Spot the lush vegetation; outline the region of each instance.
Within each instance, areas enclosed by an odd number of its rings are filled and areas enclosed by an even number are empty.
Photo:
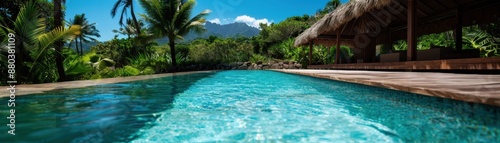
[[[500,39],[498,33],[500,29],[499,24],[492,23],[494,24],[480,25],[476,25],[464,28],[462,37],[463,43],[463,49],[479,49],[481,57],[493,57],[500,56],[499,49],[500,51]],[[453,30],[447,32],[425,35],[418,38],[418,42],[417,47],[418,50],[424,50],[428,49],[432,46],[455,47],[455,43]],[[402,51],[407,49],[407,43],[403,40],[399,40],[401,41],[396,41],[392,49],[388,50]],[[386,50],[383,52],[390,52]]]
[[[262,23],[259,35],[250,38],[242,37],[223,38],[213,36],[203,39],[196,39],[192,41],[184,41],[182,37],[191,31],[204,32],[205,15],[210,14],[207,10],[192,16],[192,10],[195,5],[195,0],[140,0],[139,4],[145,9],[145,13],[135,16],[133,0],[117,0],[111,11],[111,17],[120,15],[119,22],[122,26],[113,31],[117,34],[114,39],[102,42],[94,46],[88,51],[84,51],[82,43],[91,42],[97,42],[96,38],[100,36],[99,31],[95,26],[95,22],[86,20],[85,14],[77,14],[66,24],[62,21],[64,0],[2,0],[0,7],[6,13],[0,13],[0,40],[2,44],[0,52],[0,68],[2,75],[7,75],[8,67],[8,48],[6,44],[8,39],[8,33],[16,33],[16,81],[23,83],[43,83],[70,80],[94,79],[115,77],[143,75],[176,71],[186,66],[224,64],[236,62],[266,62],[295,61],[305,66],[309,63],[309,47],[293,47],[295,38],[324,15],[332,11],[340,5],[340,0],[333,0],[327,3],[323,9],[318,10],[316,14],[290,17],[283,21],[267,25]],[[499,35],[500,28],[497,23],[487,25],[478,25],[465,28],[463,33],[464,49],[479,49],[483,57],[499,56],[498,50],[500,42]],[[418,50],[427,49],[433,45],[437,46],[454,47],[453,31],[427,35],[419,37]],[[335,47],[314,46],[312,64],[326,64],[334,62]],[[393,47],[383,48],[379,53],[384,53],[397,50],[406,50],[406,41],[397,41]],[[341,46],[341,60],[349,62],[353,54],[349,47]],[[166,45],[157,44],[156,39],[168,37],[169,41]],[[128,38],[119,39],[117,35],[124,35]],[[2,76],[1,80],[5,83],[7,76]]]

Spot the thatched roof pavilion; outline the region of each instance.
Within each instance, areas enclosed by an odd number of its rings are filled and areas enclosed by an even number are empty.
[[[379,9],[388,5],[391,0],[351,0],[345,4],[340,6],[332,12],[326,15],[305,31],[297,37],[295,42],[295,46],[304,45],[308,44],[310,41],[320,37],[319,39],[325,39],[328,36],[335,37],[335,30],[340,29],[346,31],[353,32],[352,28],[353,25],[348,25],[352,27],[343,26],[343,25],[359,18],[360,20],[358,23],[367,21],[369,17],[360,18],[363,14],[371,11],[375,9]],[[325,38],[321,38],[323,35]],[[349,27],[350,29],[345,30]],[[351,23],[356,23],[356,21]]]
[[[375,55],[375,46],[382,44],[392,45],[392,42],[399,40],[407,40],[408,44],[407,57],[407,61],[416,61],[416,40],[417,36],[454,30],[456,34],[456,45],[459,45],[454,49],[461,50],[462,41],[461,38],[463,26],[496,22],[500,20],[500,0],[351,0],[325,16],[297,37],[295,41],[295,46],[321,44],[328,46],[337,45],[337,49],[341,44],[357,49],[362,52],[361,56],[364,62],[373,62]],[[337,64],[340,59],[335,59]]]

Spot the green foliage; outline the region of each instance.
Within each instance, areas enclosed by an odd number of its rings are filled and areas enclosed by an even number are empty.
[[[463,49],[479,49],[482,57],[488,57],[499,56],[498,52],[500,47],[500,38],[494,36],[494,34],[491,34],[484,30],[480,26],[476,25],[475,26],[465,27],[463,30],[463,34],[462,38],[463,42]],[[455,43],[453,37],[453,32],[451,31],[441,33],[425,35],[418,38],[419,42],[417,45],[417,50],[424,50],[429,49],[432,45],[436,46],[451,47],[455,47]],[[400,40],[395,42],[393,46],[393,50],[400,51],[407,50],[408,45],[405,40]],[[493,27],[490,31],[494,31]]]
[[[136,35],[141,35],[141,27],[135,15],[133,4],[133,0],[117,0],[117,1],[114,5],[111,11],[111,16],[114,17],[117,13],[118,8],[121,7],[122,7],[121,13],[119,21],[119,23],[122,27],[123,25],[124,15],[126,15],[127,8],[128,9],[130,9],[130,13],[132,17],[132,20],[129,22],[131,23],[133,22],[134,28],[135,29],[128,32],[134,31]],[[129,21],[127,19],[127,24]],[[128,28],[127,30],[129,30]]]
[[[256,63],[260,61],[261,62],[268,62],[270,58],[267,57],[259,54],[253,54],[250,59],[250,60],[252,63]]]
[[[170,54],[168,53],[161,54],[157,53],[153,53],[149,54],[139,54],[128,59],[131,67],[133,67],[145,74],[150,74],[159,73],[167,70],[171,65]]]
[[[455,41],[454,43],[453,32],[451,31],[447,31],[449,32],[446,32],[435,34],[424,35],[418,38],[419,43],[418,41],[417,48],[419,50],[424,50],[428,49],[432,46],[433,46],[454,47]]]
[[[304,15],[306,16],[298,17],[300,16],[291,17],[277,24],[273,24],[269,26],[264,24],[260,25],[262,29],[258,37],[252,39],[252,45],[256,47],[253,51],[257,53],[267,54],[274,58],[279,58],[283,57],[283,53],[280,53],[277,49],[282,42],[292,39],[297,36],[311,25],[311,17]]]
[[[500,48],[500,39],[492,35],[481,29],[477,26],[472,26],[465,29],[465,35],[463,36],[464,44],[464,48],[466,48],[479,49],[482,57],[486,57],[499,56],[498,52]]]
[[[252,45],[250,40],[244,40],[240,39],[238,43],[237,39],[230,38],[224,39],[220,39],[218,38],[212,41],[210,40],[202,40],[204,39],[194,41],[187,45],[189,48],[189,57],[193,62],[200,63],[227,63],[243,61],[248,61],[253,52]]]
[[[193,30],[195,32],[200,33],[205,30],[204,25],[205,21],[206,21],[204,17],[209,14],[210,10],[206,10],[198,14],[191,18],[191,14],[195,4],[195,0],[189,0],[185,1],[177,0],[140,0],[141,5],[145,10],[145,14],[140,15],[144,18],[145,22],[149,24],[149,28],[153,35],[160,37],[168,37],[169,41],[170,51],[175,56],[171,56],[174,68],[177,64],[175,48],[175,44],[176,40],[180,39],[189,32]]]
[[[16,80],[20,82],[31,82],[35,83],[44,82],[52,82],[58,79],[57,69],[54,65],[55,62],[53,56],[60,53],[53,51],[53,44],[59,40],[70,40],[73,33],[80,30],[74,27],[67,29],[63,27],[57,27],[50,31],[47,31],[47,24],[40,12],[39,12],[35,3],[29,2],[22,6],[15,20],[10,18],[13,22],[13,27],[8,27],[2,23],[0,26],[1,32],[0,36],[6,33],[15,33],[17,42],[16,44],[17,48],[16,55],[16,67],[17,73],[26,73],[24,74],[17,74]],[[7,37],[3,36],[1,37],[5,38]]]
[[[102,43],[99,44],[91,48],[91,51],[95,51],[97,53],[95,54],[100,54],[113,60],[117,62],[117,67],[122,67],[128,64],[129,64],[129,60],[127,58],[135,56],[139,54],[153,52],[154,50],[153,45],[155,44],[148,44],[148,46],[140,45],[136,45],[134,41],[135,39],[136,38],[132,39],[113,39],[109,41]]]
[[[329,64],[329,59],[331,59],[331,50],[329,54],[329,52],[327,47],[323,46],[314,46],[313,49],[313,59],[312,63],[315,64]]]
[[[140,70],[135,68],[131,66],[126,66],[122,69],[124,70],[124,74],[128,75],[133,76],[139,75],[141,72]]]
[[[85,79],[84,76],[89,74],[92,72],[92,68],[91,65],[83,61],[82,58],[72,51],[70,50],[66,50],[65,52],[66,58],[64,62],[66,75],[68,76],[68,79],[73,80]]]
[[[74,33],[75,38],[71,43],[70,41],[70,45],[74,42],[77,53],[81,55],[83,54],[83,44],[81,43],[85,43],[93,41],[93,42],[97,42],[97,39],[93,38],[95,37],[100,37],[99,31],[96,27],[96,23],[89,23],[89,22],[85,16],[85,14],[78,14],[74,16],[74,19],[70,19],[71,26],[78,26],[79,30],[78,32]]]
[[[407,50],[407,48],[408,46],[406,41],[402,40],[399,40],[395,42],[393,46],[393,49],[396,51],[402,51]]]
[[[95,53],[95,52],[91,52],[86,54],[80,59],[84,62],[90,64],[92,68],[94,71],[95,72],[109,68],[114,67],[114,66],[116,63],[111,59],[105,57],[105,56],[98,54]]]
[[[337,8],[337,7],[341,5],[341,4],[340,0],[332,0],[330,1],[325,5],[324,9],[320,10],[317,11],[317,15],[324,15],[331,12]]]

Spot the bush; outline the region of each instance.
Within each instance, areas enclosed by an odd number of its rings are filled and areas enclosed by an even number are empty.
[[[268,62],[270,58],[264,56],[259,54],[253,54],[250,59],[250,60],[252,63],[256,63],[260,61],[264,62]]]
[[[189,57],[193,62],[198,63],[204,64],[223,63],[227,63],[243,61],[248,61],[253,52],[253,47],[249,40],[243,40],[239,39],[238,42],[234,39],[229,38],[227,39],[220,39],[215,39],[208,40],[200,39],[192,42],[188,45],[189,49]]]

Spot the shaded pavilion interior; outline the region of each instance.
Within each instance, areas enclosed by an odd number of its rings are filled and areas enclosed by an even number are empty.
[[[495,0],[352,0],[328,14],[296,38],[295,46],[309,46],[309,61],[311,61],[313,45],[335,46],[337,49],[335,55],[335,65],[311,65],[307,68],[351,69],[402,70],[409,69],[420,70],[439,70],[443,69],[476,70],[500,70],[500,58],[479,58],[479,50],[471,49],[463,50],[462,45],[462,28],[468,26],[492,23],[500,21],[500,0]],[[417,37],[424,35],[445,32],[450,30],[454,32],[455,47],[440,47],[422,51],[417,51]],[[393,43],[399,40],[407,40],[409,50],[381,55],[377,59],[376,50],[377,44],[392,48]],[[356,63],[344,64],[339,58],[340,45],[349,46],[355,53],[354,58]]]

